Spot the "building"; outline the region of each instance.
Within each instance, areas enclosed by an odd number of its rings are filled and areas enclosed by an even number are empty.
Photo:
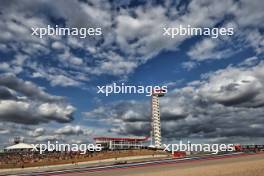
[[[151,137],[153,142],[154,142],[154,147],[151,143],[151,146],[156,148],[161,148],[162,144],[161,143],[161,131],[160,114],[159,97],[161,97],[165,95],[165,91],[162,89],[158,89],[160,90],[153,90],[152,94],[152,98],[151,107],[152,111],[151,128],[152,126],[151,133]]]
[[[94,139],[96,144],[100,144],[103,148],[103,149],[108,150],[115,150],[132,149],[139,149],[144,148],[145,145],[142,144],[148,140],[148,138],[147,137],[143,138],[122,138],[104,137],[97,137],[95,138]]]

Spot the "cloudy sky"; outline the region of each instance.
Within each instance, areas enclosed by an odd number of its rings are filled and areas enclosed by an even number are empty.
[[[168,143],[181,139],[187,139],[200,142],[231,143],[264,143],[264,17],[264,2],[260,0],[174,0],[157,1],[131,0],[87,0],[57,1],[41,0],[36,1],[24,0],[2,0],[0,7],[0,146],[8,145],[14,136],[22,136],[26,142],[43,142],[49,140],[57,140],[67,142],[92,142],[92,138],[96,136],[149,136],[150,118],[150,97],[143,95],[126,95],[122,94],[106,96],[102,94],[97,94],[97,86],[124,83],[128,85],[168,85],[168,94],[161,98],[161,116],[163,141]],[[47,25],[65,27],[101,27],[104,35],[82,39],[70,36],[46,36],[41,39],[31,35],[31,27],[47,27]],[[208,36],[177,36],[173,39],[163,36],[163,26],[172,27],[179,25],[190,25],[194,27],[234,27],[234,35],[215,38]]]

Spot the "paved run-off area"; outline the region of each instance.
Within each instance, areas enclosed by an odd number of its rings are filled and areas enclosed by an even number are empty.
[[[125,176],[264,176],[264,154],[258,155],[246,156],[235,158],[228,158],[213,160],[197,161],[185,163],[177,163],[169,164],[157,165],[142,167],[131,168],[121,169],[117,169],[99,172],[89,173],[90,172],[76,173],[65,174],[67,175],[86,176],[86,175],[97,176],[118,176],[116,175]]]

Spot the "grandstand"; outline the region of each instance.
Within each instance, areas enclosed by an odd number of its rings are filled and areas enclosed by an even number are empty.
[[[94,138],[96,144],[100,144],[104,150],[116,150],[133,149],[141,149],[146,147],[142,144],[148,140],[148,138],[147,137],[143,138],[138,138],[140,137],[134,138],[123,138],[105,137],[98,137]]]

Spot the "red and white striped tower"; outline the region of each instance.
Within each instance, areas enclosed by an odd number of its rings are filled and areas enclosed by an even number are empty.
[[[154,89],[152,93],[152,100],[151,104],[152,110],[151,128],[152,126],[151,133],[151,139],[154,143],[154,146],[157,148],[161,148],[162,144],[161,143],[161,130],[160,115],[159,98],[165,95],[165,91],[162,89]]]

